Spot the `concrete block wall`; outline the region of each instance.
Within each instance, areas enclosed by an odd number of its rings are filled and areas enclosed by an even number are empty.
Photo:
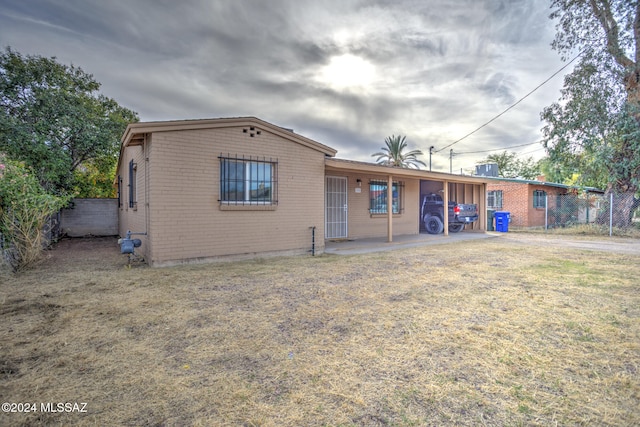
[[[95,236],[113,236],[118,235],[118,199],[74,199],[70,208],[63,209],[61,212],[61,230],[62,234],[72,237]]]
[[[118,226],[119,230],[117,234],[121,237],[125,236],[128,230],[138,233],[148,232],[146,201],[149,171],[145,153],[144,146],[134,146],[127,149],[121,159],[120,170],[117,175],[121,180],[119,206],[119,222]],[[151,256],[148,236],[144,235],[136,235],[135,237],[141,239],[143,245],[139,251],[147,260]],[[136,165],[135,182],[131,183],[129,180],[129,163],[132,159]],[[129,199],[130,197],[130,185],[135,185],[134,205],[130,207]],[[151,148],[147,146],[147,154],[148,156]],[[150,141],[150,137],[146,138]]]

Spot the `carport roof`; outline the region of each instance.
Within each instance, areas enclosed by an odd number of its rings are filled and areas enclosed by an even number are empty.
[[[480,184],[487,183],[489,180],[485,177],[461,175],[457,175],[446,173],[429,171],[418,169],[401,168],[381,165],[373,163],[363,162],[334,158],[325,158],[325,167],[327,171],[359,172],[383,175],[385,176],[392,175],[396,177],[412,178],[437,181],[445,181],[454,183],[475,184]]]
[[[492,177],[488,177],[488,184],[496,184],[500,182],[506,182],[524,184],[532,185],[547,186],[565,189],[583,190],[586,192],[599,193],[603,193],[606,191],[592,187],[582,187],[551,182],[535,180],[529,180],[514,178]]]

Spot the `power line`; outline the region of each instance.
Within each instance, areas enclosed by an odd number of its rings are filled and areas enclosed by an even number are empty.
[[[519,156],[521,156],[533,153],[537,151],[544,150],[544,147],[539,147],[534,150],[523,153],[520,153]]]
[[[497,119],[516,106],[532,94],[575,61],[583,52],[583,50],[572,59],[566,64],[554,73],[548,78],[516,102],[494,117],[476,129],[457,140],[434,152],[436,153],[446,149],[458,143],[485,127]]]
[[[454,154],[474,154],[490,152],[495,151],[500,151],[512,148],[515,148],[527,146],[540,143],[543,141],[535,141],[535,142],[523,144],[516,145],[505,147],[493,149],[475,151],[465,152],[457,152]]]
[[[522,153],[516,153],[516,157],[521,157],[525,155],[533,153],[540,150],[544,149],[545,148],[541,146],[531,151],[529,151]],[[502,150],[500,149],[495,149],[493,150],[489,150],[473,152],[463,152],[453,153],[454,155],[473,154],[483,152]],[[536,144],[541,142],[543,141],[537,141],[535,142],[526,144],[516,145],[518,146],[504,147],[507,148],[512,148],[531,145]],[[477,163],[473,166],[469,166],[461,168],[462,169],[467,170],[471,170],[472,169],[480,163]]]

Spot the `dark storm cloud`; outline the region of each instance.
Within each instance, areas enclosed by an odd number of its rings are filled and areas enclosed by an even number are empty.
[[[548,46],[553,36],[553,25],[547,18],[548,8],[535,0],[427,0],[340,0],[320,2],[301,0],[194,0],[184,1],[6,0],[0,4],[0,41],[22,53],[58,57],[59,61],[80,66],[103,84],[102,91],[122,104],[139,112],[142,120],[155,120],[252,115],[285,127],[338,149],[339,156],[368,161],[389,134],[404,134],[415,147],[427,152],[430,145],[444,146],[484,123],[537,85],[558,68],[560,62]],[[454,146],[460,152],[480,147],[501,148],[539,138],[539,111],[557,98],[558,81],[554,87],[546,87],[495,123]],[[369,70],[332,69],[334,59],[348,54],[369,66]],[[339,81],[353,71],[351,79]]]

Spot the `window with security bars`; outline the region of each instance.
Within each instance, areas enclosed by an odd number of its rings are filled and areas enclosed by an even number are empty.
[[[277,160],[263,158],[220,156],[220,202],[227,204],[246,205],[277,204],[277,185],[276,174]]]
[[[387,214],[387,193],[388,183],[385,181],[371,181],[369,184],[370,189],[369,193],[370,199],[370,214]],[[397,182],[393,182],[392,187],[392,213],[398,214],[402,211],[400,192],[402,185]]]
[[[117,188],[117,192],[118,206],[119,208],[123,206],[122,197],[122,192],[123,180],[121,176],[119,175],[118,174],[117,180],[117,184],[118,184]]]
[[[493,191],[488,191],[487,194],[487,205],[489,209],[502,209],[503,205],[503,191],[501,190],[495,190]]]
[[[132,159],[129,163],[129,208],[137,208],[137,164]]]
[[[545,208],[546,206],[546,192],[541,190],[535,190],[533,194],[533,207],[536,208]]]

